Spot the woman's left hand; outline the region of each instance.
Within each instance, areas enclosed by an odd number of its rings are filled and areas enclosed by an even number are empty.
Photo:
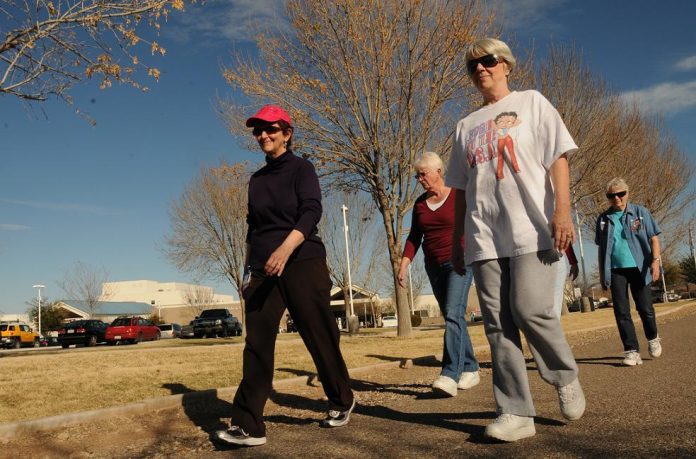
[[[565,212],[561,213],[554,213],[552,223],[552,227],[554,243],[554,248],[559,251],[565,251],[569,245],[572,245],[575,241],[575,233],[571,217],[569,212]]]
[[[268,276],[281,275],[289,258],[292,253],[292,249],[286,248],[284,243],[280,245],[271,255],[267,261],[264,267],[265,272]]]
[[[660,268],[660,260],[658,259],[654,259],[651,265],[652,277],[652,281],[655,282],[659,280],[661,271]]]

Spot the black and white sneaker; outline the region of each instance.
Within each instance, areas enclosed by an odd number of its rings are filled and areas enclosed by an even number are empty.
[[[345,411],[331,410],[328,411],[327,419],[323,420],[321,426],[329,428],[338,427],[344,426],[348,424],[350,416],[356,405],[356,400],[354,399],[352,404],[350,408]]]
[[[228,430],[219,430],[215,432],[215,437],[223,442],[231,445],[244,446],[259,446],[266,443],[266,437],[253,437],[247,433],[241,428],[237,426],[233,426]]]

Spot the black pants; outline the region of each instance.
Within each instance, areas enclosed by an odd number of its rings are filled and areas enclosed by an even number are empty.
[[[614,314],[625,351],[639,351],[639,345],[631,315],[628,294],[629,285],[638,312],[641,319],[646,338],[652,340],[658,336],[655,314],[652,302],[651,282],[646,285],[638,268],[612,269],[611,276],[611,290],[614,306]]]
[[[349,409],[353,401],[348,372],[339,347],[340,334],[334,317],[329,308],[331,283],[324,257],[293,262],[285,266],[282,276],[267,277],[262,273],[253,272],[250,283],[244,294],[245,301],[247,335],[243,357],[243,378],[234,398],[231,416],[233,425],[239,426],[254,437],[265,436],[265,426],[263,420],[263,408],[271,392],[274,369],[274,350],[279,323],[285,308],[289,310],[297,329],[314,361],[331,409],[343,411]]]

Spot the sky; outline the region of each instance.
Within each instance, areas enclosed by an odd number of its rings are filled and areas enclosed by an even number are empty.
[[[72,107],[55,100],[29,105],[3,94],[0,101],[0,313],[24,313],[27,301],[36,297],[35,284],[45,284],[41,296],[59,300],[64,295],[58,284],[76,261],[106,269],[112,281],[147,279],[162,282],[192,282],[192,275],[180,272],[162,255],[163,240],[170,228],[168,209],[202,168],[225,161],[260,161],[259,153],[246,150],[228,133],[214,111],[217,96],[234,96],[221,75],[221,64],[231,62],[232,50],[254,51],[252,39],[260,25],[287,27],[282,16],[283,0],[208,0],[205,6],[189,7],[185,14],[173,14],[158,41],[168,52],[156,61],[162,77],[146,94],[124,85],[101,91],[95,81],[82,82],[71,91],[76,103]],[[667,0],[659,3],[643,0],[586,0],[582,1],[520,0],[498,0],[504,12],[499,19],[506,34],[522,44],[533,43],[540,59],[548,42],[573,43],[583,51],[585,62],[628,101],[637,101],[643,110],[662,115],[680,148],[696,161],[696,30],[693,26],[696,3],[689,0]],[[234,294],[230,283],[203,280],[220,294]],[[77,107],[97,122],[94,126],[74,112]],[[586,242],[585,250],[590,258],[595,246]],[[0,36],[5,27],[0,21]]]

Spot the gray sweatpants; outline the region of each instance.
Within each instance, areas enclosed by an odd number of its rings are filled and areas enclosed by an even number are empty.
[[[478,261],[472,265],[486,332],[492,353],[494,396],[496,401],[498,414],[512,414],[520,416],[535,416],[535,412],[527,375],[526,366],[519,331],[523,332],[537,365],[540,375],[548,383],[560,388],[570,383],[578,376],[578,368],[571,350],[566,340],[558,318],[554,310],[554,296],[558,257],[554,249],[507,258]]]

